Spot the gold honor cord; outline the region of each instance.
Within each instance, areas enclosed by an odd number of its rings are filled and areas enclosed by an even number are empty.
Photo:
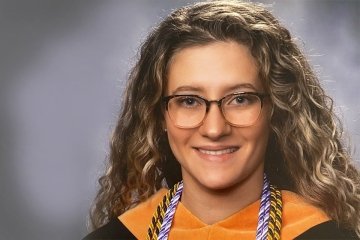
[[[280,235],[282,220],[282,200],[281,191],[276,188],[275,186],[271,185],[270,186],[270,215],[268,224],[268,228],[267,239],[270,240],[278,240],[280,239]]]
[[[165,215],[165,213],[170,203],[170,201],[174,195],[178,188],[179,184],[180,183],[178,183],[174,185],[174,187],[169,190],[157,207],[157,208],[152,218],[151,223],[149,227],[147,236],[146,240],[153,240],[158,238],[158,236],[161,226],[163,220]]]

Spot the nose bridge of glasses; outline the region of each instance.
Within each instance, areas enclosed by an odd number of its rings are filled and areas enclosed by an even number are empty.
[[[201,131],[209,136],[216,137],[220,136],[226,132],[228,132],[229,128],[228,127],[229,123],[224,114],[222,107],[222,102],[224,98],[217,100],[205,100],[206,104],[206,111],[204,115],[203,114],[203,119],[201,125]],[[211,109],[211,105],[216,105],[218,106],[213,106],[213,109]]]
[[[208,117],[207,115],[209,114],[210,108],[213,103],[217,105],[219,111],[222,118],[226,121],[227,121],[222,108],[222,102],[224,98],[220,98],[222,99],[214,100],[206,100],[204,99],[206,103],[206,112],[204,118],[204,119]]]
[[[207,113],[210,109],[212,103],[215,103],[218,107],[221,112],[222,112],[222,102],[224,98],[222,98],[218,100],[210,100],[202,99],[205,100],[206,106],[206,111]]]

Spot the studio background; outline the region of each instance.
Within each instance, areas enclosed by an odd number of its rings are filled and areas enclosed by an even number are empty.
[[[86,216],[97,189],[97,180],[104,168],[110,134],[115,125],[128,72],[135,61],[138,48],[151,28],[173,9],[194,1],[186,0],[153,0],[149,1],[93,0],[60,1],[50,0],[0,0],[0,236],[0,240],[27,239],[79,239],[86,234]],[[350,137],[355,160],[359,161],[360,131],[360,63],[360,1],[354,0],[320,1],[272,0],[263,2],[272,5],[273,11],[298,39],[301,46],[310,58],[328,94],[333,97],[338,114],[344,122],[346,137]]]

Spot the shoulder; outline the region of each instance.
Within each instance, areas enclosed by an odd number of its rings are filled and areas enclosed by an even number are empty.
[[[331,220],[327,214],[319,208],[315,206],[310,203],[305,199],[299,195],[293,192],[287,191],[282,191],[283,208],[282,215],[282,230],[281,237],[284,239],[293,239],[311,228],[317,225]]]
[[[166,194],[168,190],[164,188],[161,189],[147,200],[143,202],[119,216],[119,220],[129,229],[129,231],[133,233],[137,239],[146,239],[146,234],[153,215],[158,205]]]
[[[131,240],[136,239],[134,235],[124,226],[122,222],[119,221],[119,219],[115,218],[108,223],[89,234],[84,238],[81,240],[101,240],[99,239],[108,240],[116,240],[114,239],[121,240]]]
[[[129,210],[124,213],[117,218],[112,219],[110,222],[86,236],[83,240],[91,240],[110,239],[114,240],[116,239],[120,240],[141,239],[145,239],[147,230],[153,214],[158,204],[166,193],[168,189],[160,189],[160,190],[144,202]]]
[[[294,239],[296,240],[317,239],[359,239],[355,234],[355,233],[344,229],[339,227],[336,223],[335,221],[329,221],[322,223],[315,226],[309,229]]]
[[[338,226],[335,221],[332,221],[330,217],[320,208],[310,203],[304,198],[294,192],[286,191],[282,191],[283,199],[282,227],[281,238],[286,239],[357,239],[354,234]]]

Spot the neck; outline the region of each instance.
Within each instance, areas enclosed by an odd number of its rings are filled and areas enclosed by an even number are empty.
[[[251,204],[260,199],[263,185],[263,171],[258,174],[254,174],[240,182],[234,186],[224,189],[209,189],[200,184],[193,183],[194,179],[184,179],[184,188],[181,199],[182,204],[193,214],[204,223],[210,225],[225,219],[230,216]],[[187,187],[187,185],[191,185],[191,187]]]

